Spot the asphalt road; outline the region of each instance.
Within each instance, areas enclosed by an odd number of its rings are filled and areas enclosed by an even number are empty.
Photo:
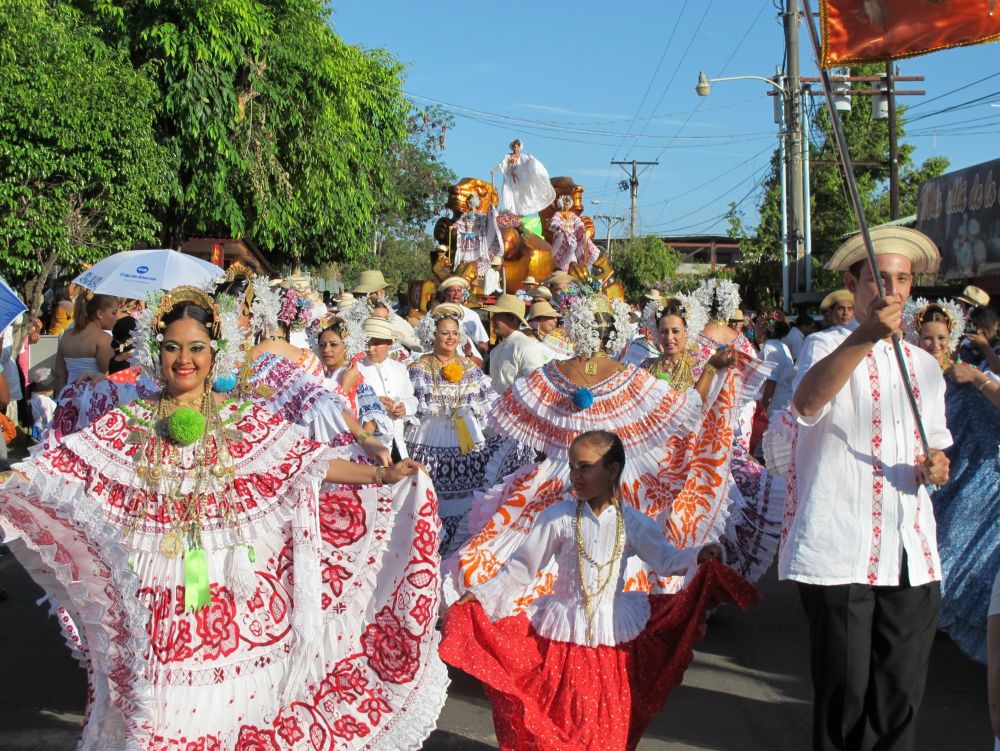
[[[675,688],[667,704],[648,729],[639,751],[722,749],[737,751],[800,751],[809,747],[811,689],[808,678],[806,627],[794,588],[769,578],[762,583],[765,599],[745,613],[728,607],[716,612],[683,685]],[[6,751],[68,751],[74,747],[83,719],[85,675],[63,646],[55,622],[34,602],[42,595],[11,556],[0,557],[0,584],[10,595],[0,606],[0,748]],[[985,693],[985,668],[965,658],[946,636],[939,634],[934,646],[928,689],[920,718],[920,751],[970,751],[992,747]],[[424,746],[425,751],[483,751],[496,748],[489,705],[476,681],[456,673],[437,729]]]

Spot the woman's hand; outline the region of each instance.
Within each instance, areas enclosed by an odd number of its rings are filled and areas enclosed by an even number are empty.
[[[697,558],[697,563],[700,564],[704,563],[710,560],[722,560],[722,549],[720,545],[713,543],[704,546],[699,552]]]
[[[470,592],[466,592],[460,599],[456,601],[455,605],[461,605],[470,602],[478,601],[474,593]]]
[[[412,459],[405,459],[388,467],[383,474],[383,478],[386,484],[394,484],[406,477],[414,475],[418,472],[422,471],[427,473],[426,467]]]
[[[383,443],[373,436],[369,436],[360,444],[366,454],[370,459],[374,460],[377,465],[388,467],[391,463],[391,453]]]
[[[974,333],[966,333],[962,335],[975,349],[982,353],[983,353],[992,349],[989,340],[980,332],[978,331]]]
[[[726,346],[722,346],[708,359],[708,364],[720,371],[721,370],[735,365],[737,357],[736,349]]]
[[[977,386],[981,386],[988,378],[986,374],[978,369],[966,363],[958,362],[953,365],[946,373],[954,382],[961,385],[970,384]]]

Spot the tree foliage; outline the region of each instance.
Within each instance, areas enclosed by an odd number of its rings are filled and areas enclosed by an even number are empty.
[[[377,208],[394,202],[390,154],[405,140],[407,108],[401,89],[401,65],[386,52],[349,46],[331,30],[328,8],[318,0],[213,0],[162,0],[152,3],[129,0],[101,0],[83,3],[105,30],[105,38],[125,50],[136,67],[151,70],[162,96],[156,122],[157,138],[174,154],[173,195],[162,217],[162,240],[171,244],[194,234],[248,237],[275,256],[315,263],[362,254],[368,245]]]
[[[614,249],[613,262],[618,278],[625,288],[627,300],[639,300],[652,286],[670,286],[682,261],[682,256],[653,234],[628,241]]]
[[[848,199],[827,110],[821,98],[817,97],[811,111],[805,114],[810,120],[810,206],[814,288],[823,289],[841,285],[840,275],[824,271],[822,266],[847,234],[857,230],[857,221]],[[780,164],[776,152],[772,160],[772,168],[758,204],[759,220],[756,230],[747,236],[742,226],[742,217],[735,207],[731,207],[730,229],[744,231],[741,247],[743,258],[736,276],[750,305],[758,307],[780,304],[781,256]],[[889,221],[889,143],[887,121],[871,120],[872,96],[852,97],[852,111],[842,116],[852,160],[856,163],[855,176],[869,226]],[[914,146],[904,141],[906,108],[897,101],[897,136],[899,156],[900,208],[902,217],[915,212],[917,193],[921,181],[943,174],[949,162],[944,157],[931,157],[919,166],[913,163]],[[849,71],[850,75],[869,76],[882,74],[882,66],[861,66]]]
[[[38,312],[45,283],[56,264],[71,270],[118,250],[132,248],[136,242],[153,241],[159,227],[155,213],[168,196],[169,152],[154,139],[153,119],[158,94],[152,81],[120,54],[103,43],[92,26],[69,7],[53,6],[44,0],[4,0],[0,6],[0,176],[0,252],[5,276],[21,290],[33,316]]]

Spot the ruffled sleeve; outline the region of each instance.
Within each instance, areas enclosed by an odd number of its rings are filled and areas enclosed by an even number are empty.
[[[635,555],[645,563],[661,577],[674,576],[687,576],[697,568],[697,558],[702,546],[682,549],[678,549],[668,542],[659,526],[650,518],[630,507],[624,507],[627,544],[626,555]]]
[[[537,573],[555,554],[560,539],[559,530],[561,516],[548,509],[540,515],[528,536],[496,576],[471,588],[490,619],[495,621],[515,613],[515,604],[533,584]]]

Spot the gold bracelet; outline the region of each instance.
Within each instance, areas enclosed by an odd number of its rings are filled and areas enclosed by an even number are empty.
[[[986,387],[994,383],[992,379],[987,376],[978,388],[979,392],[985,392]]]
[[[360,444],[372,437],[372,433],[366,430],[362,430],[356,437],[356,442]]]
[[[376,465],[374,471],[373,484],[380,485],[384,485],[384,475],[385,467],[381,465]]]

